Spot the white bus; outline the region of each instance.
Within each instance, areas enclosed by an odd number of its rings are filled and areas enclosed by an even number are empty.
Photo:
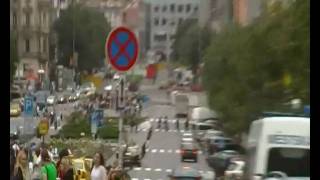
[[[251,123],[248,139],[248,166],[246,169],[246,174],[250,180],[263,179],[268,175],[281,176],[287,177],[287,180],[292,179],[310,179],[310,118],[304,117],[264,117]]]

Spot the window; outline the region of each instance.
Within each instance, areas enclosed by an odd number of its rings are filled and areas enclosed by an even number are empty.
[[[47,51],[47,38],[43,38],[43,52],[46,53]]]
[[[170,6],[170,10],[172,13],[175,12],[175,4],[171,4]]]
[[[159,18],[154,18],[154,25],[157,26],[159,25]]]
[[[189,4],[187,4],[186,7],[186,12],[189,13],[191,9],[191,5]]]
[[[43,19],[42,17],[43,22],[42,22],[45,27],[46,25],[46,20],[47,16],[45,12],[43,14]]]
[[[25,13],[26,22],[26,26],[29,27],[30,25],[30,13]]]
[[[175,21],[173,21],[175,20],[171,21],[170,25],[173,26],[175,25]]]
[[[158,12],[159,10],[159,6],[155,6],[154,9],[155,12]]]
[[[16,12],[13,12],[12,17],[12,22],[13,20],[12,24],[14,28],[17,24],[17,16]]]
[[[271,148],[269,152],[268,163],[267,168],[267,172],[276,171],[280,171],[285,173],[289,177],[310,177],[310,151],[309,149],[289,148]]]
[[[164,17],[162,20],[162,25],[166,25],[167,21]]]
[[[179,5],[178,7],[178,11],[180,14],[183,10],[183,5]]]
[[[198,9],[198,6],[195,6],[194,9],[194,13],[197,13]]]
[[[157,41],[165,41],[167,37],[167,35],[165,34],[158,34],[154,35],[154,40]]]
[[[30,40],[29,39],[25,39],[25,52],[30,52]]]
[[[162,8],[162,12],[166,12],[167,8],[167,6],[165,4]]]

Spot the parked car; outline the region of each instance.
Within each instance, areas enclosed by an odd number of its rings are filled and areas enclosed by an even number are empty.
[[[204,134],[199,140],[199,142],[201,145],[205,145],[206,142],[211,138],[217,137],[218,136],[223,137],[224,135],[225,134],[221,131],[215,130],[207,130]]]
[[[19,103],[10,103],[10,116],[20,116],[21,112],[21,108]]]
[[[202,178],[202,177],[198,170],[188,166],[180,166],[178,167],[172,171],[172,173],[167,176],[171,179],[169,180],[201,180]]]
[[[206,145],[208,153],[211,154],[213,154],[220,151],[226,150],[226,147],[233,143],[231,138],[223,137],[210,137],[207,141],[207,145]]]
[[[241,160],[231,160],[231,161],[227,169],[224,174],[225,180],[241,180],[243,178],[243,174],[245,165],[245,161]]]
[[[57,101],[59,104],[63,104],[68,102],[68,97],[70,97],[66,94],[62,94],[57,97]]]
[[[226,151],[222,151],[208,157],[207,157],[206,161],[207,160],[209,166],[215,169],[216,175],[218,177],[223,176],[225,171],[228,167],[232,159],[233,158],[237,157],[240,155],[237,151],[229,150],[224,150]]]
[[[47,103],[48,105],[52,105],[56,103],[56,97],[54,96],[49,96],[47,99]]]

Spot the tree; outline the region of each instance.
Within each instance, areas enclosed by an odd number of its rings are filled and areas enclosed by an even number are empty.
[[[203,56],[204,52],[204,51],[208,46],[210,44],[210,40],[211,32],[208,28],[201,28],[198,26],[196,21],[191,19],[192,20],[185,20],[182,24],[178,26],[177,31],[175,36],[175,40],[173,44],[173,59],[191,68],[194,75],[196,74],[196,70],[197,70],[201,62],[201,57]]]
[[[263,111],[276,111],[287,110],[284,104],[294,98],[300,98],[305,103],[309,103],[309,38],[309,1],[298,0],[294,2],[287,8],[277,8],[271,13],[264,12],[263,15],[250,25],[243,27],[232,25],[228,26],[221,34],[217,35],[210,45],[205,54],[205,61],[203,82],[204,86],[208,93],[210,107],[220,113],[225,125],[226,131],[233,134],[248,130],[249,124]]]
[[[14,37],[12,36],[10,36],[10,84],[13,82],[13,78],[17,68],[19,62],[19,58],[18,55],[16,42]]]
[[[75,51],[78,52],[78,68],[81,70],[90,70],[93,68],[100,67],[104,65],[103,61],[105,54],[104,45],[109,32],[110,32],[110,26],[107,22],[103,14],[91,8],[85,7],[76,3],[74,6],[70,6],[67,10],[62,13],[60,18],[54,23],[54,28],[57,33],[58,37],[58,49],[59,53],[58,55],[60,63],[66,66],[69,66],[70,59],[73,53],[73,26],[74,24],[75,40]]]

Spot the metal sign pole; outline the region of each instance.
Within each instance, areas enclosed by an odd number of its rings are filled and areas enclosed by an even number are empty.
[[[118,98],[118,103],[120,110],[119,128],[119,165],[122,170],[123,166],[123,148],[122,144],[123,140],[123,118],[124,114],[123,110],[125,103],[124,103],[125,101],[123,95],[124,97],[124,79],[122,75],[121,77],[120,84],[119,89],[120,87],[119,93],[120,91]]]

